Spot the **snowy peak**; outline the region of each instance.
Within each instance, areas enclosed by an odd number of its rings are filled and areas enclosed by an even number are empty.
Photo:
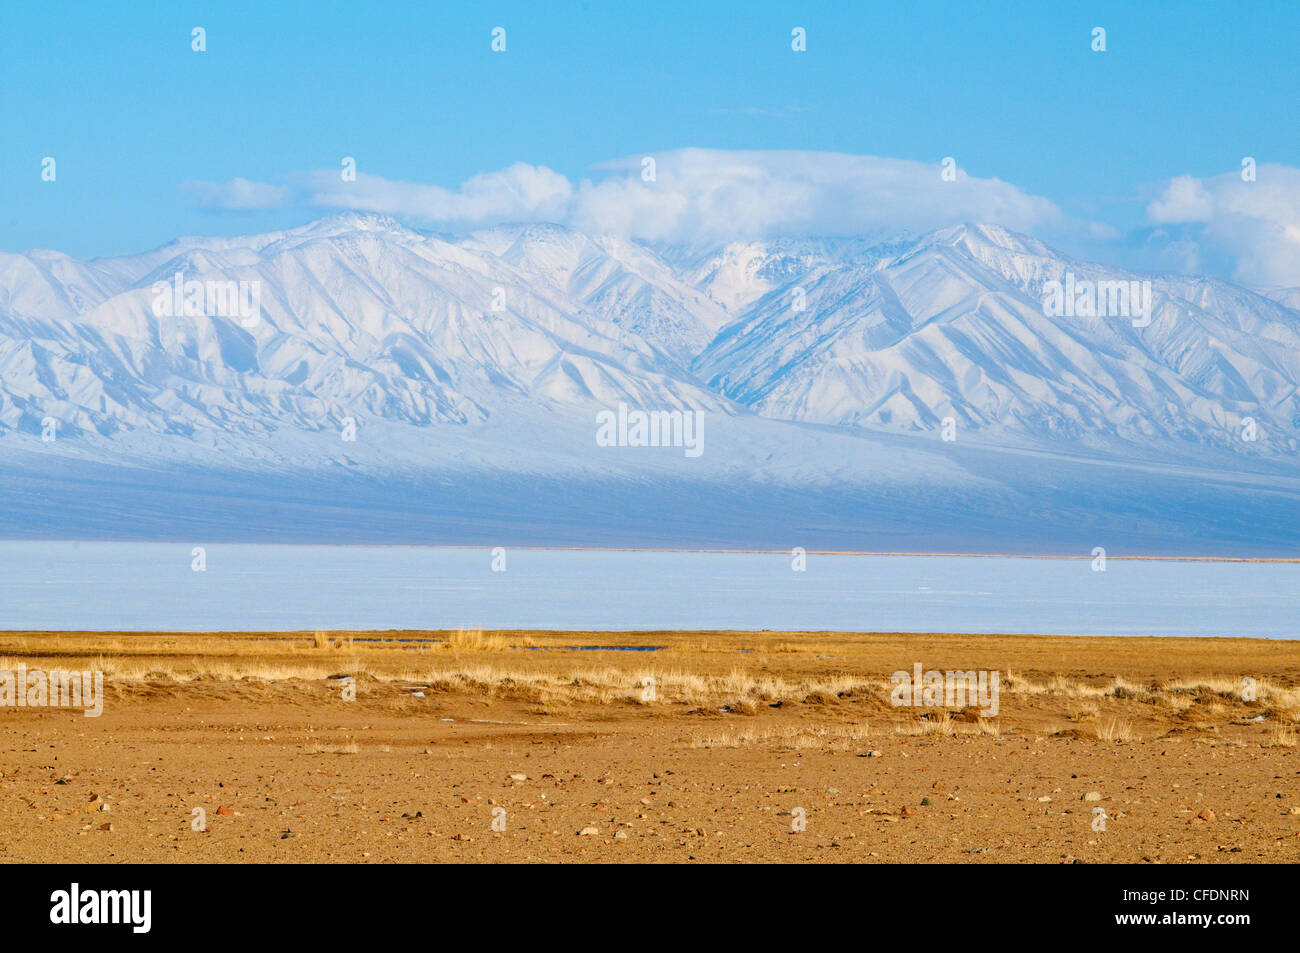
[[[650,249],[622,239],[606,236],[592,237],[554,224],[501,227],[475,232],[464,247],[487,251],[554,295],[574,301],[595,318],[610,323],[650,343],[674,363],[684,367],[703,349],[729,316],[701,291],[681,279],[670,265]]]
[[[698,374],[718,391],[767,416],[845,426],[936,433],[947,418],[959,429],[1010,438],[1104,445],[1171,440],[1246,452],[1295,452],[1300,316],[1258,295],[1209,279],[1153,278],[1069,260],[1036,241],[997,227],[962,225],[932,233],[873,261],[871,256],[824,261],[783,285],[774,284],[715,339],[693,364]],[[1043,298],[1052,281],[1093,293],[1112,282],[1150,292],[1150,316],[1116,314],[1088,313],[1052,316]],[[1268,431],[1269,441],[1242,440],[1242,434]]]
[[[791,422],[938,436],[949,421],[961,439],[1105,448],[1211,447],[1243,454],[1295,453],[1300,428],[1300,322],[1293,288],[1262,295],[1216,280],[1144,275],[1070,259],[1036,240],[994,225],[962,224],[927,234],[767,240],[698,248],[658,247],[555,225],[506,225],[457,236],[418,232],[387,216],[348,212],[288,230],[247,236],[181,239],[141,255],[82,262],[48,251],[0,256],[0,429],[37,433],[43,419],[56,418],[69,434],[144,431],[187,439],[248,439],[283,429],[322,431],[351,416],[414,426],[471,426],[522,411],[586,419],[592,409],[618,404],[756,414]],[[158,289],[180,280],[209,288],[196,310],[159,306]],[[1143,314],[1107,312],[1121,290]],[[1068,312],[1048,306],[1052,288],[1071,299]],[[232,309],[223,289],[240,293],[250,310]]]
[[[419,426],[481,422],[521,402],[565,412],[623,401],[659,407],[726,406],[726,401],[699,387],[653,344],[615,319],[595,312],[559,279],[547,281],[481,248],[420,234],[381,217],[344,215],[289,231],[234,240],[182,241],[129,262],[115,261],[117,275],[80,294],[95,269],[68,270],[66,283],[51,269],[40,270],[26,256],[11,256],[0,278],[19,291],[25,306],[0,315],[0,427],[35,433],[48,416],[59,420],[65,434],[142,430],[166,434],[265,434],[285,427],[306,430],[334,429],[346,418],[377,418]],[[214,305],[210,289],[193,313],[170,293],[173,280],[183,287],[244,289],[247,312]],[[621,276],[608,260],[596,289],[634,282],[634,271]],[[601,249],[578,235],[594,261]]]

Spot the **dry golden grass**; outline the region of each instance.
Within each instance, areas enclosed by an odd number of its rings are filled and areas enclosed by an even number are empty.
[[[690,740],[687,746],[691,748],[726,748],[730,749],[753,748],[803,750],[851,750],[861,746],[855,743],[865,740],[870,733],[867,725],[850,725],[846,726],[793,726],[765,729],[748,729],[737,731],[725,731]]]
[[[672,668],[631,668],[574,660],[571,653],[563,653],[564,668],[504,664],[490,659],[513,649],[510,639],[476,630],[451,633],[445,642],[458,656],[482,654],[489,659],[443,664],[421,664],[426,657],[431,663],[439,649],[351,645],[351,652],[338,652],[341,642],[319,633],[304,642],[304,650],[257,658],[243,647],[226,655],[227,644],[203,646],[205,654],[171,656],[126,652],[116,656],[51,658],[48,645],[29,656],[13,654],[0,659],[0,669],[18,665],[98,669],[118,685],[162,682],[323,680],[343,673],[377,683],[412,682],[427,685],[430,691],[527,700],[541,704],[606,704],[715,706],[750,715],[766,706],[793,703],[834,706],[846,700],[866,701],[887,708],[891,683],[885,678],[837,674],[814,677],[787,677],[735,667],[724,673],[703,673]],[[1119,700],[1176,713],[1195,712],[1208,717],[1223,716],[1231,705],[1245,705],[1234,693],[1230,679],[1199,679],[1146,685],[1119,677],[1103,685],[1057,676],[1036,682],[1008,672],[1003,681],[1002,705],[1049,699],[1065,700],[1064,716],[1075,723],[1097,721],[1100,701]],[[1300,720],[1300,691],[1261,679],[1255,708],[1277,722],[1292,723]],[[953,734],[949,714],[943,711],[902,729],[919,734]],[[1096,729],[1104,740],[1126,740],[1132,733],[1112,717]],[[322,658],[319,651],[328,644],[330,656]]]
[[[1073,699],[1080,698],[1099,698],[1113,693],[1114,685],[1099,684],[1055,675],[1043,681],[1036,681],[1022,676],[1009,670],[1003,677],[1002,688],[1014,695],[1030,696],[1043,694]]]
[[[1300,724],[1300,643],[1262,640],[1073,638],[1046,636],[989,636],[736,632],[510,632],[464,629],[414,632],[313,631],[265,633],[186,633],[0,632],[0,667],[91,668],[105,672],[109,692],[146,695],[194,686],[213,691],[335,691],[337,676],[351,675],[361,701],[415,714],[428,708],[401,686],[424,685],[427,697],[450,693],[480,700],[521,700],[538,712],[561,713],[574,706],[631,706],[651,715],[696,712],[761,717],[771,708],[794,705],[814,707],[820,723],[869,719],[884,730],[939,738],[1018,731],[1047,732],[1047,724],[1067,722],[1057,733],[1087,733],[1111,744],[1135,739],[1135,724],[1150,738],[1168,730],[1211,731],[1233,724],[1252,727],[1257,739],[1274,729],[1276,747],[1287,747],[1287,728]],[[976,718],[970,710],[897,710],[890,705],[890,674],[920,661],[927,669],[999,670],[1001,720]],[[658,648],[651,653],[577,650],[592,645]]]
[[[513,643],[502,634],[488,634],[479,628],[474,630],[456,630],[449,635],[443,644],[446,648],[459,651],[480,652],[503,652],[515,647],[515,644],[527,644],[526,641],[519,643]]]
[[[895,729],[897,733],[910,736],[930,735],[951,736],[956,733],[955,723],[949,713],[945,710],[940,710],[936,715],[928,712],[911,723],[900,725]]]
[[[1000,737],[1001,733],[1001,725],[998,721],[988,718],[979,718],[973,723],[959,727],[959,733],[971,733],[991,736],[994,737]]]
[[[1065,712],[1067,719],[1073,722],[1084,722],[1094,720],[1098,715],[1100,710],[1098,705],[1094,703],[1088,703],[1084,704],[1072,704],[1067,706]]]
[[[1295,730],[1283,725],[1275,725],[1271,727],[1264,743],[1265,747],[1293,748],[1297,746],[1297,734]]]
[[[1106,742],[1125,743],[1134,740],[1135,735],[1132,723],[1129,719],[1112,717],[1103,723],[1099,723],[1095,728],[1095,736],[1098,740]]]
[[[724,707],[743,713],[754,713],[760,706],[791,702],[834,704],[842,697],[858,693],[883,692],[883,682],[842,677],[790,680],[753,674],[737,669],[725,674],[711,675],[660,669],[626,669],[608,665],[577,666],[563,672],[545,673],[482,663],[451,668],[412,669],[398,677],[425,683],[433,691],[519,699],[539,703],[669,705],[706,705]]]

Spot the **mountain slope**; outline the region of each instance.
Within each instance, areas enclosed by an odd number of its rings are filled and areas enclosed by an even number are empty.
[[[1047,281],[1146,280],[1141,276],[1064,259],[1039,243],[996,228],[963,226],[926,236],[899,253],[827,263],[772,287],[721,332],[693,365],[701,377],[720,392],[767,416],[829,424],[934,431],[949,417],[961,432],[1016,438],[1080,441],[1100,446],[1158,440],[1247,451],[1295,451],[1293,419],[1300,411],[1300,315],[1263,297],[1217,281],[1171,277],[1153,278],[1150,326],[1138,327],[1127,317],[1048,317],[1042,304]],[[1255,419],[1257,440],[1244,447],[1240,431],[1246,417]],[[795,288],[805,291],[806,309],[795,307]]]
[[[187,237],[141,255],[80,262],[46,251],[0,258],[0,535],[32,537],[332,539],[336,541],[810,547],[904,550],[1071,552],[1096,546],[1146,552],[1286,555],[1300,551],[1300,484],[1293,470],[1300,402],[1300,314],[1279,302],[1218,280],[1141,276],[1070,259],[1031,239],[989,226],[960,226],[926,235],[766,241],[697,248],[653,247],[553,226],[508,226],[457,236],[420,233],[377,215],[339,215],[287,231],[228,238]],[[1124,317],[1048,317],[1042,302],[1050,281],[1152,281],[1152,321],[1143,327]],[[700,450],[599,443],[595,414],[619,407],[648,411],[700,410]],[[154,309],[180,279],[257,287],[255,310],[208,306],[193,314]],[[954,420],[956,441],[937,440],[946,417]],[[1242,440],[1248,416],[1259,439]]]
[[[75,282],[61,289],[46,271],[39,295],[19,279],[36,267],[25,259],[10,262],[7,275],[16,305],[0,315],[0,426],[36,433],[46,415],[55,417],[67,432],[135,430],[191,435],[197,432],[263,434],[282,426],[311,430],[338,427],[346,417],[371,417],[417,425],[482,422],[507,395],[545,406],[633,404],[668,408],[696,406],[720,410],[727,402],[702,389],[645,337],[592,310],[558,279],[542,283],[508,256],[485,253],[474,242],[458,245],[374,217],[348,216],[238,245],[221,239],[212,250],[188,240],[138,262],[113,261],[101,282],[83,293],[89,271],[74,272]],[[237,314],[155,315],[153,284],[187,280],[256,282],[261,300],[256,324]],[[586,291],[599,301],[600,285],[633,285],[635,277],[616,278],[605,261],[606,280]],[[649,282],[631,294],[654,297]],[[89,307],[73,314],[73,300]]]

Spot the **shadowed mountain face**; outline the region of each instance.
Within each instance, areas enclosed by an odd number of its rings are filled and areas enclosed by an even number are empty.
[[[945,548],[998,549],[998,513],[1023,515],[1028,493],[1043,512],[1123,511],[1169,549],[1180,539],[1248,542],[1247,514],[1265,493],[1271,520],[1296,508],[1295,454],[1300,436],[1300,316],[1286,290],[1262,295],[1216,280],[1132,274],[1065,258],[1036,241],[992,226],[959,226],[922,236],[756,242],[709,248],[658,248],[554,226],[504,226],[457,237],[422,234],[375,215],[343,215],[285,232],[234,238],[187,238],[143,255],[79,262],[50,251],[0,256],[0,477],[26,487],[114,466],[222,475],[225,496],[253,498],[255,482],[317,473],[328,483],[362,473],[371,490],[452,473],[506,486],[516,479],[581,483],[585,496],[635,511],[641,485],[660,514],[676,488],[708,486],[699,514],[679,498],[679,526],[656,540],[727,542],[716,514],[733,509],[783,529],[732,534],[751,542],[822,527],[840,546],[906,528],[909,548],[922,548],[929,524],[943,519]],[[621,405],[636,411],[703,411],[705,451],[694,460],[672,447],[600,446],[594,415]],[[1149,510],[1139,474],[1151,468],[1212,486],[1197,513],[1161,513],[1159,478],[1149,482]],[[609,537],[548,489],[527,538],[544,543],[549,517],[564,511],[565,542]],[[506,514],[517,528],[531,520],[503,494],[464,497],[469,524]],[[1125,503],[1082,491],[1088,466],[1123,475]],[[8,535],[64,534],[48,511],[40,530],[17,504],[3,513]],[[951,503],[962,497],[990,509],[964,528]],[[945,497],[948,503],[901,519],[890,505]],[[117,478],[99,473],[90,492],[112,499]],[[343,512],[331,524],[343,542],[358,519]],[[1034,523],[1004,535],[1024,550]],[[166,506],[145,535],[166,534]],[[1299,529],[1268,544],[1284,551]],[[198,283],[197,305],[186,308],[188,288]],[[377,536],[402,538],[397,524]]]

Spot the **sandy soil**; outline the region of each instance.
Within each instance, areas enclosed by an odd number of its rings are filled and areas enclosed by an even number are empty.
[[[508,633],[448,643],[444,632],[402,635],[426,641],[365,643],[299,634],[262,637],[0,633],[0,667],[101,667],[109,671],[103,716],[55,709],[0,708],[0,860],[11,862],[737,862],[1295,862],[1300,859],[1300,756],[1294,726],[1300,714],[1300,645],[1271,641],[794,633]],[[929,669],[997,669],[1003,681],[998,717],[979,719],[975,711],[896,708],[889,703],[889,673],[917,662]],[[660,646],[654,653],[565,649],[565,645]],[[347,701],[338,674],[356,674],[357,700]],[[1253,702],[1239,697],[1243,677],[1262,686]],[[656,698],[646,700],[645,677],[656,677]],[[1105,810],[1105,830],[1096,830],[1095,808]]]

